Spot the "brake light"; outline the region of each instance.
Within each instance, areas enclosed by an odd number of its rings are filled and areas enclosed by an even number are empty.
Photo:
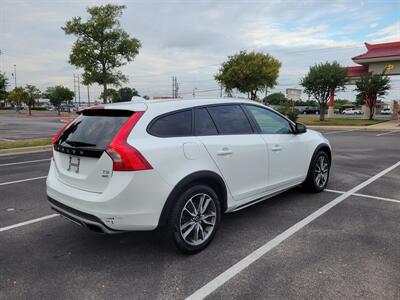
[[[152,167],[138,150],[133,147],[127,143],[127,139],[131,131],[144,112],[135,112],[122,127],[106,150],[106,153],[110,156],[113,161],[113,171],[134,171],[147,170],[152,169]]]
[[[51,141],[52,141],[52,144],[55,144],[59,138],[65,130],[75,119],[70,121],[53,137]]]

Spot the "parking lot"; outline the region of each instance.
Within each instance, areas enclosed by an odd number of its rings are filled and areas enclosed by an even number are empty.
[[[50,209],[46,199],[45,184],[51,153],[45,152],[31,154],[0,156],[0,299],[182,299],[187,297],[217,299],[286,299],[311,298],[346,299],[351,298],[400,299],[400,132],[383,133],[342,130],[325,132],[333,147],[333,162],[328,190],[318,194],[311,194],[296,188],[241,211],[224,216],[220,229],[210,247],[196,255],[186,256],[166,247],[160,240],[157,232],[139,232],[114,235],[100,235],[86,231],[57,215]]]

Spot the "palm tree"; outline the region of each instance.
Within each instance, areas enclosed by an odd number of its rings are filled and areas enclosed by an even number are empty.
[[[374,111],[378,97],[386,95],[388,90],[391,88],[389,83],[390,81],[389,77],[383,73],[382,74],[378,74],[362,76],[359,80],[356,81],[356,87],[355,91],[358,91],[357,97],[365,100],[365,104],[370,110],[370,114],[369,119],[371,120],[373,119]]]

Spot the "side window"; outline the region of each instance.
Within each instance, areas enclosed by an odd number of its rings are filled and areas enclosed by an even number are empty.
[[[191,110],[183,111],[166,115],[166,116],[161,117],[154,122],[149,129],[149,133],[156,136],[163,137],[171,137],[188,136],[192,135],[192,114]]]
[[[218,128],[220,134],[248,134],[253,133],[252,128],[245,114],[242,109],[239,105],[223,105],[219,106],[212,106],[208,108],[210,114]]]
[[[266,134],[288,134],[292,133],[291,127],[288,121],[279,115],[267,109],[260,107],[251,105],[246,106],[250,112],[254,117],[261,130],[261,133]]]
[[[210,116],[206,108],[196,108],[195,111],[195,135],[203,136],[206,135],[216,135],[219,133],[218,132],[213,121]]]

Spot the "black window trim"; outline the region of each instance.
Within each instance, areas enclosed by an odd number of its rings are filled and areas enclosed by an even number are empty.
[[[150,121],[146,128],[146,132],[150,135],[161,138],[165,138],[182,137],[187,137],[194,136],[194,112],[192,107],[188,107],[190,108],[185,108],[168,112],[157,116]],[[191,111],[191,132],[187,135],[163,135],[163,136],[155,134],[151,132],[151,128],[155,122],[164,117],[182,112],[186,112],[184,111]]]
[[[207,106],[203,105],[204,106],[197,106],[192,108],[193,114],[193,120],[192,125],[193,123],[193,132],[194,136],[216,136],[221,135],[221,133],[215,122],[210,113],[208,109],[207,110]],[[208,114],[217,131],[217,134],[196,134],[195,126],[196,126],[195,114],[196,116],[195,111],[197,109],[205,109],[207,114]]]
[[[248,116],[252,121],[257,130],[257,133],[261,134],[265,134],[267,133],[262,133],[262,131],[260,127],[252,114],[248,109],[247,106],[252,106],[260,108],[265,109],[274,114],[279,116],[288,122],[291,130],[291,134],[295,134],[295,123],[288,118],[282,114],[271,109],[271,108],[264,106],[253,104],[243,103],[245,104],[241,104],[244,106],[244,109],[248,115]],[[280,133],[276,133],[274,134],[278,134]]]
[[[184,108],[171,111],[161,114],[153,118],[146,127],[146,131],[149,135],[161,138],[185,137],[194,136],[209,136],[240,135],[259,134],[260,130],[258,126],[252,116],[250,112],[247,111],[246,105],[252,105],[268,109],[267,107],[250,104],[242,102],[229,102],[225,103],[206,104],[189,107]],[[240,107],[244,113],[247,119],[250,124],[252,131],[252,133],[240,133],[226,134],[222,134],[210,112],[208,109],[209,107],[222,106],[231,106],[236,105]],[[191,128],[191,135],[179,136],[172,135],[170,136],[160,136],[155,134],[151,132],[151,128],[154,123],[159,119],[163,117],[185,111],[189,111],[190,109],[192,113]],[[195,109],[200,109],[205,108],[210,117],[213,122],[215,127],[217,130],[218,134],[212,135],[195,135]]]

